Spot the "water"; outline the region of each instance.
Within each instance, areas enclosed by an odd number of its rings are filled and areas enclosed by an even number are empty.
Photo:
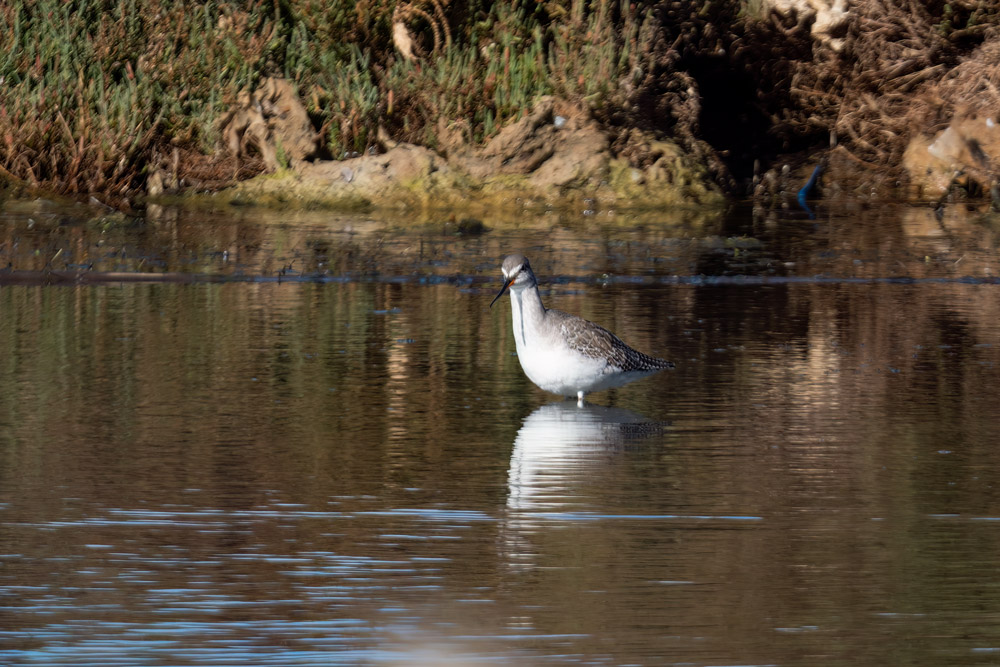
[[[740,210],[719,219],[541,219],[464,238],[442,222],[405,230],[400,223],[308,213],[276,221],[263,213],[170,215],[126,226],[82,224],[58,209],[36,204],[2,214],[0,289],[0,665],[265,665],[466,664],[720,665],[995,664],[1000,650],[1000,597],[995,560],[1000,551],[999,286],[994,226],[951,208],[940,221],[920,207],[838,208],[810,221],[791,214],[765,218]],[[639,349],[675,360],[677,369],[592,398],[583,409],[531,387],[514,358],[508,304],[486,309],[498,286],[498,258],[506,250],[524,250],[547,288],[546,303],[599,321]],[[189,280],[75,283],[58,276],[93,270],[184,274]]]

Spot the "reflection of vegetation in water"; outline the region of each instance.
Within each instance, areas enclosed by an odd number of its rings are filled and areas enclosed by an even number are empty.
[[[387,481],[410,474],[392,454],[431,461],[447,455],[435,445],[449,441],[447,420],[426,416],[443,415],[453,406],[494,394],[495,370],[517,365],[506,349],[482,344],[483,331],[493,340],[503,324],[473,299],[455,299],[455,287],[426,288],[356,283],[323,285],[246,284],[213,286],[142,285],[76,288],[2,288],[0,310],[4,315],[0,344],[6,352],[0,365],[0,381],[9,388],[0,397],[0,457],[19,456],[19,466],[2,466],[4,471],[31,469],[42,475],[46,457],[62,450],[64,470],[108,467],[109,476],[173,459],[158,484],[216,489],[230,475],[252,480],[302,475],[302,493],[308,493],[309,470],[324,461],[373,482],[380,476],[371,468],[382,466]],[[241,452],[223,471],[204,467],[204,458],[225,455],[230,445]],[[468,438],[483,438],[494,426],[468,424],[462,429]],[[517,411],[527,397],[499,410],[511,411],[509,422],[516,431]],[[113,502],[127,505],[151,490],[134,489],[135,498],[117,498]],[[297,457],[282,458],[282,447],[295,447]]]
[[[519,531],[503,514],[512,478],[511,454],[523,419],[552,398],[532,388],[512,355],[509,309],[486,310],[493,290],[413,283],[369,283],[0,287],[0,475],[6,530],[10,565],[37,575],[10,582],[35,586],[140,570],[138,588],[124,576],[105,584],[101,603],[120,599],[124,623],[143,618],[128,605],[145,591],[178,590],[188,596],[193,575],[213,606],[226,596],[302,601],[308,612],[363,615],[344,575],[358,571],[359,585],[378,599],[389,586],[423,601],[428,582],[465,599],[468,591],[496,593],[500,629],[514,616],[558,637],[573,635],[603,657],[617,645],[655,646],[683,609],[680,654],[717,632],[731,662],[774,662],[775,650],[794,655],[879,655],[871,664],[891,664],[902,654],[923,665],[929,628],[938,646],[968,656],[967,627],[992,638],[982,605],[996,605],[984,559],[997,551],[998,534],[984,518],[997,517],[995,376],[1000,357],[996,285],[816,283],[738,286],[550,284],[552,305],[593,318],[648,349],[669,350],[679,368],[668,376],[596,398],[671,424],[651,440],[631,448],[598,448],[589,466],[564,466],[547,490],[559,508],[594,520],[536,516],[545,528]],[[596,275],[614,269],[632,277],[655,265],[646,245],[612,239],[587,246],[563,226],[534,237],[554,275]],[[909,246],[904,235],[862,219],[852,228],[858,235],[880,230],[879,257],[862,255],[862,266],[923,266],[926,230]],[[455,259],[439,246],[444,273],[494,272],[501,240],[486,234]],[[850,268],[859,242],[833,224],[801,230],[803,245],[841,254],[825,267]],[[445,522],[390,520],[400,508],[481,513],[487,519],[449,534]],[[268,226],[261,243],[288,249],[325,236]],[[72,607],[72,618],[119,619],[103,604]],[[164,226],[186,248],[201,239],[191,226]],[[433,572],[396,565],[416,554],[435,558]],[[757,639],[800,626],[783,649]],[[534,567],[523,577],[504,568],[514,556]],[[352,567],[332,567],[328,555],[359,557]],[[217,223],[223,239],[251,233]],[[712,244],[724,252],[734,244],[721,235]],[[368,565],[382,558],[394,569],[381,572]],[[763,227],[758,237],[765,249],[775,242]],[[112,561],[93,544],[114,545]],[[434,538],[399,542],[399,534]],[[729,521],[751,513],[761,520]]]
[[[662,246],[667,240],[682,235],[703,236],[718,227],[719,210],[678,209],[665,212],[651,211],[595,216],[563,211],[540,211],[528,214],[498,211],[483,220],[397,214],[373,217],[298,210],[236,209],[203,212],[162,206],[150,207],[145,218],[91,218],[95,211],[85,206],[68,206],[43,200],[24,201],[6,200],[0,210],[6,225],[0,244],[0,267],[16,271],[58,271],[163,273],[168,272],[221,276],[256,277],[339,276],[343,277],[439,275],[481,275],[483,257],[490,257],[490,267],[514,246],[528,247],[542,243],[576,249],[592,243],[594,231],[639,243],[628,255],[642,257],[644,245]],[[566,272],[578,272],[580,267],[567,265]]]
[[[273,601],[282,636],[308,612],[325,624],[331,613],[383,623],[386,597],[399,596],[409,622],[428,605],[474,593],[496,597],[476,618],[509,637],[510,616],[559,641],[600,656],[635,651],[639,663],[662,645],[667,627],[681,655],[724,656],[711,662],[774,662],[774,656],[843,655],[839,663],[891,664],[908,654],[912,664],[935,664],[943,653],[968,656],[967,627],[990,638],[995,631],[981,611],[997,601],[984,563],[997,549],[996,516],[993,368],[1000,347],[973,347],[996,339],[996,315],[976,312],[993,293],[976,286],[795,285],[786,290],[673,288],[651,294],[635,289],[577,295],[590,308],[616,308],[627,327],[664,326],[687,361],[664,386],[637,386],[618,396],[619,404],[673,423],[632,448],[597,447],[583,465],[557,460],[552,478],[537,477],[554,511],[518,517],[504,511],[520,473],[514,443],[523,419],[551,398],[532,391],[509,354],[508,321],[449,285],[244,285],[0,289],[0,471],[10,584],[42,588],[54,581],[103,581],[101,605],[55,604],[39,623],[49,625],[53,614],[98,627],[146,622],[145,606],[186,623],[190,642],[221,637],[213,616],[205,625],[202,607],[252,597],[255,610]],[[696,322],[706,334],[695,362],[681,332]],[[22,629],[35,621],[31,606],[11,611]],[[935,631],[931,662],[927,657],[926,628]],[[320,654],[341,637],[324,633]],[[775,628],[792,628],[775,649]],[[344,641],[353,652],[369,638]],[[306,647],[317,624],[306,620]]]
[[[449,448],[459,441],[509,449],[522,418],[551,397],[530,387],[511,352],[509,313],[486,310],[487,295],[464,294],[452,285],[336,284],[131,285],[116,287],[1,288],[0,367],[0,418],[0,473],[74,480],[72,469],[104,469],[159,484],[110,501],[127,505],[165,488],[197,487],[220,493],[233,478],[265,489],[273,484],[307,497],[330,484],[315,474],[342,475],[341,484],[352,493],[420,484],[418,478],[462,467]],[[842,494],[878,504],[887,483],[905,486],[890,495],[913,494],[915,506],[894,508],[899,512],[988,511],[981,498],[961,491],[986,492],[960,457],[942,460],[938,451],[966,444],[979,461],[992,455],[979,435],[991,429],[988,387],[1000,354],[991,291],[975,285],[793,285],[784,289],[671,287],[654,291],[622,287],[552,295],[552,305],[596,319],[650,349],[669,351],[680,363],[670,376],[598,397],[658,419],[680,419],[674,434],[682,448],[707,446],[683,439],[702,418],[726,432],[734,430],[754,455],[735,459],[718,511],[735,495],[757,508]],[[943,464],[966,483],[944,495],[913,489]],[[432,483],[461,497],[463,481],[447,474]],[[704,405],[705,415],[686,412],[692,404]]]

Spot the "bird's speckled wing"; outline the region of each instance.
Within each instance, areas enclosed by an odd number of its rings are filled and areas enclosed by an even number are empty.
[[[547,317],[557,317],[564,338],[568,346],[587,356],[608,359],[610,370],[625,372],[638,371],[653,371],[675,367],[672,362],[647,355],[631,348],[614,334],[600,326],[576,316],[555,310],[548,310]]]

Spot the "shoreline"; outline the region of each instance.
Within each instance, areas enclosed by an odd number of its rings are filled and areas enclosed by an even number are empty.
[[[0,20],[0,48],[10,55],[0,66],[0,171],[11,190],[35,189],[81,200],[93,197],[123,212],[177,196],[196,200],[209,191],[236,204],[462,209],[474,197],[486,208],[500,205],[587,206],[590,199],[609,206],[715,205],[747,196],[764,207],[778,206],[799,191],[819,165],[823,173],[811,195],[931,199],[989,197],[1000,207],[1000,8],[986,3],[917,5],[878,0],[728,0],[661,3],[478,3],[468,6],[418,0],[329,6],[306,2],[192,6],[189,11],[150,0],[109,11],[87,3],[71,15],[55,0],[15,4]]]

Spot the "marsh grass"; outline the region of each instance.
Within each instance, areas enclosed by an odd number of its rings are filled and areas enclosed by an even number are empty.
[[[623,0],[548,2],[522,2],[485,4],[470,12],[464,25],[451,26],[459,37],[450,48],[412,63],[396,56],[386,36],[381,43],[375,36],[390,31],[389,10],[381,2],[357,6],[367,10],[367,33],[372,44],[383,44],[382,50],[356,42],[346,49],[335,41],[316,39],[300,20],[294,27],[286,74],[308,90],[309,110],[321,122],[327,150],[335,157],[349,151],[361,151],[371,143],[378,125],[384,126],[394,138],[436,147],[439,120],[461,122],[468,130],[468,141],[479,142],[494,136],[504,124],[523,115],[542,94],[595,107],[619,103],[626,79],[651,55],[654,36],[648,13]],[[361,8],[353,19],[311,20],[318,25],[338,24],[353,35],[360,35]]]
[[[173,143],[209,151],[217,139],[214,122],[239,89],[253,82],[263,66],[276,29],[267,14],[273,3],[259,2],[241,10],[213,9],[211,5],[129,0],[115,2],[39,0],[12,2],[0,11],[0,165],[15,177],[71,194],[102,192],[114,199],[129,196],[143,181],[143,172],[156,151]]]
[[[448,7],[454,44],[415,61],[402,60],[392,48],[391,19],[394,4],[383,0],[189,3],[163,0],[15,0],[0,6],[0,167],[17,178],[70,194],[103,193],[114,199],[128,199],[143,188],[148,167],[174,148],[218,156],[219,120],[243,90],[251,89],[265,76],[282,75],[294,81],[322,138],[324,152],[333,157],[372,147],[380,124],[395,138],[435,146],[439,119],[464,122],[471,141],[482,141],[525,112],[540,95],[551,94],[596,107],[613,103],[625,80],[650,52],[652,39],[643,11],[622,0],[492,3],[476,2]],[[413,25],[418,43],[432,44],[428,26]]]

